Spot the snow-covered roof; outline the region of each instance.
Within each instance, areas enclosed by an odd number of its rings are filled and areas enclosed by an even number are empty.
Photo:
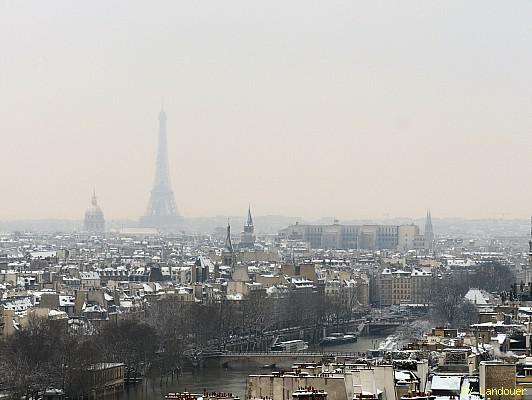
[[[85,280],[96,280],[100,279],[100,277],[97,272],[91,271],[87,271],[89,272],[80,272],[80,279]]]
[[[151,286],[147,284],[143,284],[143,289],[145,292],[149,292],[150,293],[154,291],[152,287]]]
[[[506,334],[498,334],[490,339],[497,341],[499,344],[500,345],[504,344],[505,340],[506,340],[507,336]]]
[[[437,390],[456,391],[460,391],[461,383],[461,376],[446,376],[436,375],[432,377],[431,389],[432,391]]]
[[[394,371],[394,376],[395,380],[402,382],[407,382],[411,381],[414,377],[412,375],[410,371]]]
[[[66,312],[60,311],[54,309],[50,309],[48,315],[50,316],[48,317],[61,318],[68,318],[68,316]]]
[[[468,291],[464,297],[467,300],[474,304],[479,305],[486,305],[489,303],[490,299],[489,294],[488,294],[484,291],[477,289],[472,288]]]
[[[90,304],[88,305],[85,303],[82,308],[83,313],[98,312],[102,313],[107,311],[105,308],[98,304]]]
[[[59,304],[61,307],[68,306],[74,306],[74,296],[59,295]]]
[[[121,300],[120,303],[120,307],[125,308],[129,308],[133,307],[133,302],[128,300]]]
[[[414,276],[431,276],[431,273],[427,271],[417,269],[413,269],[411,275]]]

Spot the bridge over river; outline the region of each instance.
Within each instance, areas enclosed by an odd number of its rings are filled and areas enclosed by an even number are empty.
[[[197,363],[203,366],[221,366],[226,367],[239,364],[250,363],[267,366],[291,365],[296,362],[302,362],[317,363],[326,360],[337,360],[335,361],[350,360],[367,357],[365,352],[345,352],[323,351],[278,352],[271,351],[269,352],[215,352],[198,355],[196,359]]]
[[[369,321],[362,319],[355,319],[334,324],[321,326],[299,326],[272,331],[261,332],[259,336],[249,336],[238,338],[224,344],[224,349],[232,351],[265,351],[270,348],[276,337],[284,340],[291,340],[298,339],[307,341],[310,343],[317,343],[322,338],[333,332],[354,332],[360,336],[385,335],[393,333],[396,329],[402,325],[410,323],[414,320],[407,317],[405,318],[379,318]]]
[[[372,320],[356,319],[332,326],[325,326],[317,329],[322,333],[317,337],[310,337],[306,334],[308,329],[316,331],[316,327],[295,327],[274,331],[263,332],[256,336],[245,336],[224,344],[223,348],[217,349],[204,350],[190,349],[186,355],[189,361],[195,366],[227,366],[239,364],[250,363],[257,365],[288,365],[295,362],[319,362],[324,359],[339,358],[356,358],[364,357],[366,353],[358,352],[338,352],[322,350],[311,350],[291,353],[270,351],[271,344],[277,338],[288,340],[298,339],[316,343],[319,338],[326,336],[327,332],[347,331],[351,330],[357,333],[360,338],[377,336],[384,337],[393,332],[400,326],[412,322],[411,318],[380,317]],[[373,342],[354,349],[365,350],[376,346]],[[341,350],[352,350],[345,348]]]

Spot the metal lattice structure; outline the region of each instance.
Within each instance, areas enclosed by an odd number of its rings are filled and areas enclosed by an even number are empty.
[[[175,196],[171,186],[169,170],[167,140],[166,124],[167,120],[165,111],[161,110],[159,114],[159,137],[154,184],[146,212],[140,221],[142,226],[147,227],[165,230],[166,229],[176,228],[181,218],[180,219],[175,200]]]

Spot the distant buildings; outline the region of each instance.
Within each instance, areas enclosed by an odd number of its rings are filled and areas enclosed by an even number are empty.
[[[84,220],[84,230],[90,232],[103,232],[105,228],[105,223],[104,216],[103,212],[97,203],[95,192],[92,198],[91,205],[85,213]]]
[[[343,225],[336,222],[331,225],[324,225],[302,224],[297,223],[279,231],[279,237],[283,239],[308,242],[312,249],[353,249],[376,250],[387,249],[407,251],[413,249],[422,249],[424,245],[424,240],[423,236],[419,234],[419,228],[415,225]]]
[[[398,231],[398,244],[397,249],[401,251],[406,251],[414,249],[423,249],[425,240],[424,241],[424,236],[420,234],[418,225],[410,224],[412,225],[403,225],[399,226]]]

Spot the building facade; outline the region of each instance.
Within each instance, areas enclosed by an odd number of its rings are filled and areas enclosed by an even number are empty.
[[[278,234],[280,238],[289,240],[302,241],[309,243],[312,249],[357,249],[372,250],[405,248],[407,250],[413,249],[420,246],[420,241],[419,228],[414,225],[344,225],[336,222],[330,225],[295,224],[281,230]]]
[[[384,268],[377,276],[376,288],[377,292],[374,301],[382,306],[386,306],[406,304],[414,304],[422,305],[429,304],[432,287],[432,280],[433,278],[431,273],[421,269],[414,269],[410,271],[400,270],[392,270],[388,268]]]

